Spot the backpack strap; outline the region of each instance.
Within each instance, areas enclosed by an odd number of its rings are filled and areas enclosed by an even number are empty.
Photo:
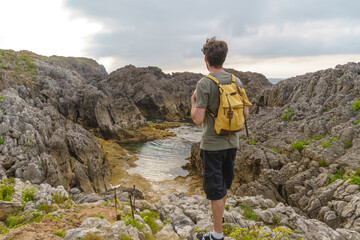
[[[220,89],[221,89],[221,85],[219,81],[214,76],[210,75],[208,75],[204,76],[210,79],[214,82],[216,83],[219,88]],[[206,109],[206,111],[215,119],[216,117],[214,113],[213,115],[213,113],[208,110],[210,109]]]
[[[232,82],[235,83],[236,83],[235,79],[235,75],[233,73],[232,76]]]

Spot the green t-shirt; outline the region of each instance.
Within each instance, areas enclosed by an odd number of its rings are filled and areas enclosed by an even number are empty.
[[[214,118],[206,111],[204,120],[202,124],[202,128],[203,132],[200,144],[200,148],[204,150],[211,151],[215,151],[228,149],[233,148],[237,148],[239,144],[239,137],[238,133],[231,134],[230,141],[229,143],[228,139],[228,135],[219,135],[215,132],[214,127]],[[219,99],[219,90],[217,85],[209,78],[204,77],[198,81],[196,88],[196,102],[195,107],[207,109],[216,116],[217,114],[220,100]],[[221,84],[227,84],[231,83],[232,78],[230,73],[224,72],[209,73],[211,75],[218,79]],[[236,77],[236,85],[242,88],[244,88],[240,80]]]

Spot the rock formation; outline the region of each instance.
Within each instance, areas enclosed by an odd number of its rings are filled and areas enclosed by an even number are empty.
[[[356,212],[359,206],[360,142],[359,114],[360,102],[360,63],[350,63],[334,68],[306,74],[285,80],[265,89],[250,100],[255,103],[248,121],[251,136],[249,140],[241,140],[235,163],[235,184],[233,191],[239,196],[260,195],[291,206],[299,213],[304,214],[313,219],[318,219],[324,222],[334,229],[345,228],[360,232],[359,224],[360,219]],[[190,164],[194,174],[201,174],[201,166],[198,154],[198,146],[194,145]],[[241,133],[241,138],[245,139],[245,134]]]
[[[109,186],[108,182],[109,172],[101,144],[85,128],[104,138],[125,141],[146,140],[150,137],[143,136],[139,129],[147,125],[146,118],[157,118],[169,120],[184,120],[190,116],[190,97],[202,74],[184,73],[165,74],[157,67],[139,68],[130,65],[119,69],[108,76],[103,66],[90,59],[54,56],[46,57],[25,51],[0,50],[0,101],[1,105],[0,118],[0,150],[2,154],[0,158],[0,177],[16,177],[39,184],[45,182],[54,186],[63,185],[67,190],[76,187],[88,193],[105,191]],[[262,84],[267,81],[263,75],[232,71],[246,79],[257,79],[248,84]]]

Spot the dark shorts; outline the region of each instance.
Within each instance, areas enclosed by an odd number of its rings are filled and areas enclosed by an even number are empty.
[[[203,185],[204,191],[207,196],[207,199],[212,200],[219,200],[223,198],[227,195],[227,189],[230,189],[232,182],[234,178],[234,162],[236,155],[237,148],[228,149],[217,151],[212,151],[200,150],[200,157],[202,158],[203,176]]]

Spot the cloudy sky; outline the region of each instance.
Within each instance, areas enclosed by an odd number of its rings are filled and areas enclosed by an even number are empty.
[[[166,72],[188,71],[206,73],[201,48],[206,39],[213,36],[228,42],[229,48],[228,58],[224,66],[243,71],[252,71],[262,73],[268,78],[289,77],[331,67],[351,61],[360,62],[360,0],[231,0],[218,1],[210,0],[47,0],[12,0],[2,1],[0,19],[0,49],[29,50],[42,55],[81,56],[93,58],[105,66],[109,72],[128,64],[132,64],[139,67],[150,66],[158,66]]]

